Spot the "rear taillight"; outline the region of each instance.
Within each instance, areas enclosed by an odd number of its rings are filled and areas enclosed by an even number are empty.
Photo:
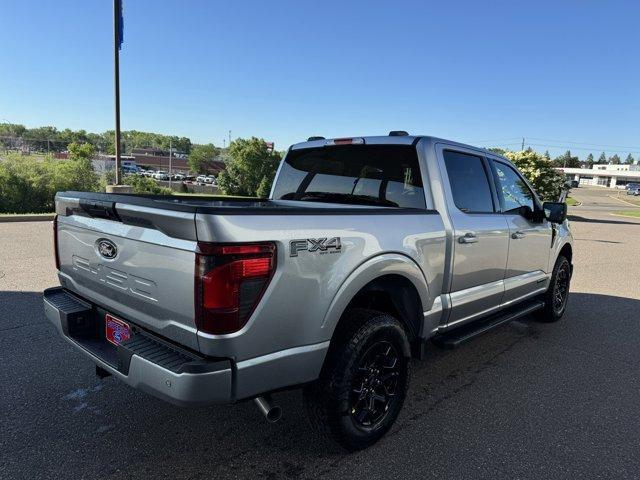
[[[213,334],[225,334],[238,331],[244,326],[263,295],[275,271],[276,259],[276,245],[270,242],[247,244],[223,245],[199,242],[196,256],[195,289],[196,325],[200,331]]]
[[[53,229],[54,249],[55,261],[56,269],[60,271],[60,262],[58,248],[58,215],[54,215],[53,225]]]

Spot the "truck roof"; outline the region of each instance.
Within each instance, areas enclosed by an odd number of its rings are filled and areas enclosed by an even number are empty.
[[[386,135],[384,136],[359,136],[319,139],[301,142],[294,144],[289,148],[293,150],[320,147],[328,145],[332,145],[337,141],[347,139],[362,139],[364,144],[393,145],[413,145],[423,138],[433,143],[441,142],[454,145],[501,157],[503,156],[483,148],[455,141],[427,135]]]

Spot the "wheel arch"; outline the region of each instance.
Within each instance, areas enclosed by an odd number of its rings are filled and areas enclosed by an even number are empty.
[[[332,340],[339,326],[345,317],[344,313],[351,308],[368,308],[390,314],[399,320],[405,328],[412,345],[419,339],[422,334],[424,311],[429,310],[433,302],[430,297],[427,283],[424,274],[413,260],[401,254],[384,254],[375,257],[366,262],[353,271],[343,284],[334,298],[325,317],[322,327],[329,332]]]
[[[573,249],[571,243],[567,242],[559,249],[558,256],[561,255],[565,256],[569,261],[570,264],[572,264]]]

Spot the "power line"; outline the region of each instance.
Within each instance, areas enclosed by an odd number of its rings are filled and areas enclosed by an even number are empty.
[[[526,145],[534,147],[541,147],[549,149],[549,148],[563,150],[576,150],[593,152],[601,149],[598,148],[573,146],[565,145],[560,145],[537,143],[526,143]],[[523,150],[521,142],[515,142],[511,143],[497,143],[486,145],[477,145],[482,148],[501,147],[507,147],[520,146]],[[636,149],[627,148],[629,149],[621,149],[619,148],[612,151],[610,149],[610,153],[623,153],[631,154],[640,152],[640,147]]]
[[[506,138],[493,139],[485,140],[472,140],[465,143],[467,143],[471,144],[478,143],[484,143],[499,142],[509,140],[518,140],[521,138],[519,137],[510,137]]]
[[[555,140],[543,138],[533,137],[528,137],[534,140],[547,141],[556,143],[567,144],[587,145],[592,146],[602,147],[609,148],[619,148],[635,150],[640,150],[640,146],[626,146],[614,145],[600,144],[584,142],[580,142],[560,140]]]
[[[570,150],[580,150],[589,151],[600,150],[598,149],[586,147],[571,146],[571,148],[567,148],[567,145],[558,145],[540,144],[530,143],[529,145],[542,147],[553,148],[564,149],[566,148]],[[639,148],[633,149],[624,150],[618,149],[614,150],[614,154],[617,151],[621,153],[632,153],[640,151],[640,146]]]
[[[572,141],[548,139],[549,138],[531,137],[526,137],[532,140],[536,140],[545,142],[554,142],[549,144],[541,143],[531,144],[529,145],[545,146],[552,148],[565,148],[569,145],[577,145],[574,147],[570,147],[580,150],[611,149],[615,149],[634,152],[636,151],[640,151],[640,146],[626,146]],[[503,145],[517,145],[521,143],[514,140],[520,140],[520,137],[508,137],[510,138],[483,140],[469,141],[470,144],[490,144],[495,142],[499,142]],[[501,143],[507,140],[513,140],[513,142],[507,143]],[[584,148],[587,146],[592,148]]]

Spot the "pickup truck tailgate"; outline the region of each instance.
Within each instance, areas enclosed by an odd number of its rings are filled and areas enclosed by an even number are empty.
[[[59,263],[59,276],[62,286],[129,322],[154,332],[193,349],[198,350],[194,312],[195,227],[193,213],[178,212],[116,204],[117,218],[111,219],[92,210],[73,207],[73,200],[58,199],[57,239]]]

